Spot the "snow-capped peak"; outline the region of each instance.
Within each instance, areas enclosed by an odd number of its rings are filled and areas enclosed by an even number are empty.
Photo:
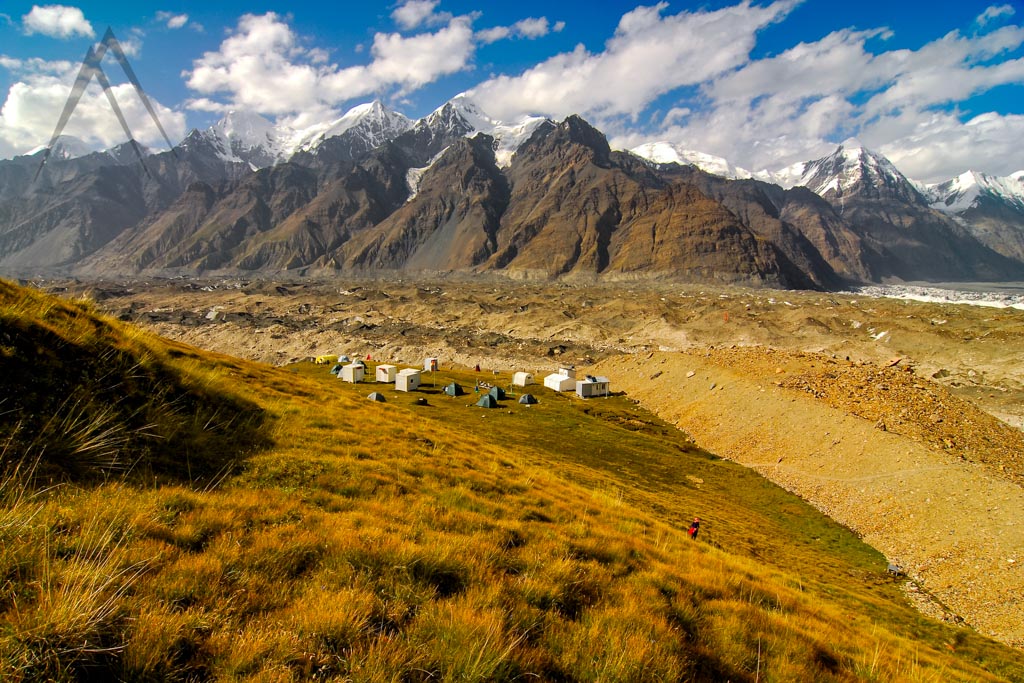
[[[281,137],[274,123],[255,112],[249,111],[230,111],[223,118],[200,134],[214,146],[219,156],[225,161],[247,163],[254,168],[259,168],[277,163],[282,157]]]
[[[66,135],[59,135],[49,153],[49,158],[53,160],[68,160],[88,155],[96,150],[83,140],[74,136]],[[46,150],[47,145],[41,145],[27,152],[27,155],[34,155]]]
[[[516,150],[527,141],[537,128],[548,119],[544,117],[525,115],[514,121],[508,122],[501,121],[490,116],[472,99],[471,93],[460,93],[416,124],[425,125],[435,129],[441,128],[468,137],[483,132],[496,140],[495,157],[499,167],[507,166]]]
[[[729,161],[722,157],[693,150],[687,149],[681,145],[665,141],[642,144],[629,151],[634,154],[657,164],[664,164],[675,163],[681,165],[692,165],[708,173],[732,179],[748,179],[754,176],[749,171],[732,165]]]
[[[970,170],[946,182],[928,186],[928,195],[932,207],[944,212],[957,214],[972,208],[976,208],[982,198],[986,197],[1015,206],[1019,210],[1024,211],[1024,171],[1020,171],[1005,177],[992,176]]]
[[[350,108],[339,118],[329,123],[316,125],[296,132],[292,135],[291,149],[295,151],[308,151],[314,149],[327,140],[358,128],[369,148],[374,148],[396,137],[410,128],[413,124],[406,116],[388,109],[379,99]]]
[[[803,164],[803,174],[792,185],[802,185],[824,198],[832,200],[854,195],[876,198],[890,197],[913,202],[922,202],[922,197],[914,184],[908,179],[885,157],[864,147],[858,140],[851,138],[839,145],[831,155]]]

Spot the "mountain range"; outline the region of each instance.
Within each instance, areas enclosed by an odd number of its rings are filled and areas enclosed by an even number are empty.
[[[577,115],[558,122],[534,116],[507,123],[491,118],[467,95],[461,95],[414,122],[376,101],[354,108],[339,119],[299,131],[280,128],[256,114],[235,112],[205,130],[194,130],[173,150],[147,154],[143,165],[130,145],[85,155],[74,140],[61,140],[40,170],[43,151],[0,162],[0,270],[12,274],[138,275],[258,272],[303,275],[458,272],[549,279],[665,279],[827,289],[872,281],[1024,281],[1024,172],[1002,179],[971,172],[932,187],[913,182],[882,156],[849,139],[828,156],[772,172],[747,172],[720,158],[659,141],[627,151],[612,150],[603,134]]]

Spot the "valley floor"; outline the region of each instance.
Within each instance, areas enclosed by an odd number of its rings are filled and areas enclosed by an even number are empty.
[[[908,571],[923,606],[1019,647],[1024,645],[1021,597],[1024,593],[1024,461],[1024,311],[820,293],[657,284],[604,286],[460,281],[274,282],[237,280],[47,283],[48,288],[89,295],[108,311],[174,339],[241,357],[281,364],[316,355],[345,353],[419,366],[425,356],[438,356],[442,363],[500,371],[527,370],[541,378],[564,363],[610,376],[613,391],[623,391],[689,434],[704,448],[742,463],[795,492],[849,527]]]

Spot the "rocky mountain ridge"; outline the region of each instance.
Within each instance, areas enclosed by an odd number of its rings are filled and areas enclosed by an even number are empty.
[[[611,149],[603,134],[575,115],[560,123],[532,117],[508,124],[487,116],[468,96],[462,94],[413,124],[377,102],[357,107],[316,134],[289,138],[267,120],[250,115],[230,115],[208,131],[194,131],[174,150],[148,156],[142,177],[130,167],[132,156],[93,155],[49,162],[35,182],[32,156],[0,163],[0,177],[11,177],[6,192],[0,190],[0,267],[10,272],[49,270],[87,274],[196,273],[260,271],[319,274],[384,271],[497,273],[516,278],[625,279],[652,278],[820,288],[886,280],[1024,280],[1024,265],[1014,241],[1023,230],[1005,221],[1000,230],[972,231],[967,219],[936,210],[918,187],[881,156],[854,144],[844,144],[828,157],[801,165],[800,185],[789,189],[753,178],[733,180],[702,171],[694,163],[711,161],[734,173],[724,160],[678,156],[663,164]]]

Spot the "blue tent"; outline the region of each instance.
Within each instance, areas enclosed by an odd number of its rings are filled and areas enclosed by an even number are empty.
[[[495,386],[490,388],[489,395],[491,396],[496,400],[503,400],[506,398],[505,391],[499,387]]]

